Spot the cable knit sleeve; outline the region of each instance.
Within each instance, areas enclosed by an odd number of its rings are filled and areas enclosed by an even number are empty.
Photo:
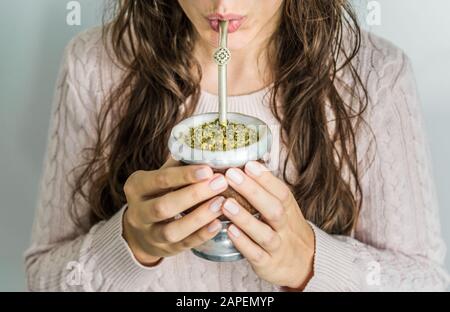
[[[89,51],[88,40],[92,40],[91,34],[83,34],[76,37],[67,45],[57,80],[52,109],[51,125],[48,134],[48,143],[45,158],[43,174],[41,178],[38,205],[32,232],[32,244],[25,253],[26,270],[29,290],[34,291],[92,291],[115,290],[137,290],[148,285],[160,266],[164,266],[165,260],[158,266],[148,268],[140,265],[135,259],[122,236],[122,215],[126,207],[124,207],[109,220],[101,222],[93,226],[88,233],[81,232],[71,220],[69,209],[69,199],[73,178],[70,172],[79,162],[84,148],[93,145],[95,129],[93,121],[96,99],[92,86],[99,81],[95,70],[96,66],[90,66],[89,62],[98,62],[95,58],[91,59],[84,57],[89,53],[94,56],[99,51]],[[82,213],[88,212],[88,205],[80,202],[76,209]]]
[[[217,263],[201,259],[189,252],[166,258],[156,266],[147,268],[137,262],[122,236],[122,217],[126,205],[111,218],[93,225],[87,233],[81,231],[71,219],[69,205],[74,177],[71,170],[84,160],[84,150],[95,143],[96,119],[102,100],[114,81],[115,73],[120,74],[111,62],[104,59],[98,28],[76,36],[66,47],[56,85],[46,152],[35,219],[33,226],[31,245],[25,253],[25,262],[29,290],[36,291],[209,291],[258,291],[272,289],[273,285],[267,284],[256,276],[247,262]],[[382,42],[364,46],[362,50],[371,55],[363,65],[369,72],[361,75],[369,90],[370,107],[365,118],[375,135],[377,146],[374,162],[361,178],[363,193],[363,204],[354,233],[350,236],[329,235],[312,224],[316,240],[313,276],[304,291],[413,290],[443,290],[448,286],[449,278],[443,267],[445,246],[441,236],[436,196],[431,174],[430,158],[414,78],[409,60],[401,51]],[[230,105],[235,111],[257,116],[263,120],[271,120],[270,108],[261,106],[262,98],[256,95],[230,98]],[[217,98],[202,94],[198,112],[215,110],[217,106]],[[75,205],[81,216],[90,210],[89,205],[80,199]],[[364,145],[368,138],[362,137],[357,145]]]
[[[440,226],[437,201],[432,176],[430,158],[415,81],[410,61],[400,49],[391,47],[391,58],[382,58],[377,56],[380,52],[375,43],[366,66],[374,66],[383,69],[370,71],[367,81],[372,105],[367,120],[376,138],[376,155],[373,163],[362,179],[363,197],[363,205],[354,237],[329,235],[312,224],[316,239],[316,247],[314,265],[314,275],[304,291],[442,291],[448,287],[449,277],[443,266],[446,248],[440,233]]]

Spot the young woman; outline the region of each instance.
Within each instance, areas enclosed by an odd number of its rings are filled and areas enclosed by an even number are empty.
[[[120,1],[111,22],[80,34],[67,47],[58,80],[39,204],[30,247],[25,255],[29,290],[250,291],[444,290],[449,280],[443,266],[445,246],[441,237],[438,213],[419,103],[410,62],[403,52],[385,40],[360,30],[347,0],[269,0],[221,1],[205,0]],[[217,110],[217,67],[211,57],[218,44],[218,20],[229,20],[229,45],[233,58],[229,66],[229,110],[258,117],[270,125],[279,126],[280,149],[272,152],[271,159],[277,161],[275,171],[250,161],[243,169],[229,169],[225,175],[215,173],[207,166],[181,166],[170,157],[167,145],[168,134],[175,124],[190,115]],[[210,262],[194,256],[189,250],[214,237],[218,230],[218,217],[224,214],[233,222],[227,233],[246,259],[229,263]],[[241,194],[264,216],[258,221],[232,199],[220,196],[229,186]],[[198,204],[202,204],[185,217],[178,219],[179,213]]]

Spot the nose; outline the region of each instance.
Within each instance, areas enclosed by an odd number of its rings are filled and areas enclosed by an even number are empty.
[[[220,13],[221,14],[225,14],[229,12],[230,1],[231,2],[233,1],[227,0],[210,0],[213,2],[214,6],[214,12]]]

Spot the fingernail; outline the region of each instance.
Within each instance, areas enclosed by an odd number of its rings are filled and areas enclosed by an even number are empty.
[[[227,186],[227,182],[225,178],[222,176],[220,176],[216,178],[210,183],[210,188],[215,191],[221,190]]]
[[[232,233],[233,236],[238,237],[240,236],[240,232],[238,228],[236,226],[232,225],[228,228],[228,231]]]
[[[244,180],[244,178],[240,172],[238,170],[234,169],[229,169],[226,174],[227,177],[235,183],[238,184],[242,184]]]
[[[224,205],[224,208],[231,213],[231,214],[236,215],[239,213],[240,208],[235,204],[232,201],[228,200],[227,200]]]
[[[195,178],[198,180],[204,180],[209,178],[212,177],[213,173],[212,170],[210,170],[206,168],[200,168],[202,169],[198,169],[195,173]]]
[[[208,231],[211,233],[216,231],[222,226],[220,222],[215,222],[211,224],[208,227]]]
[[[263,172],[262,169],[261,165],[257,162],[251,161],[246,164],[246,168],[249,172],[255,176],[261,176],[262,172]]]
[[[215,213],[219,212],[223,203],[225,199],[224,197],[219,197],[211,204],[209,208],[211,212]]]

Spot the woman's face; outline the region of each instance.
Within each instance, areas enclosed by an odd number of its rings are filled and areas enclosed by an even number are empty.
[[[218,30],[219,20],[223,19],[230,20],[229,25],[228,48],[231,50],[238,50],[247,47],[252,43],[264,40],[272,34],[278,22],[279,11],[284,0],[178,0],[185,13],[193,24],[203,42],[208,44],[213,47],[217,47],[219,35]]]

